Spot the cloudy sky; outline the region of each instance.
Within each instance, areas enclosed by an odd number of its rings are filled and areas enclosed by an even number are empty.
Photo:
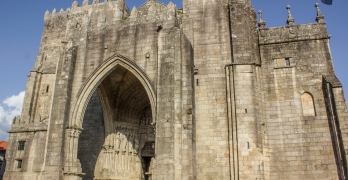
[[[7,140],[8,133],[7,132],[9,129],[13,121],[13,119],[14,117],[19,115],[20,114],[23,102],[23,100],[25,92],[23,91],[18,94],[7,98],[3,101],[1,106],[0,107],[0,140]]]
[[[46,10],[52,11],[55,7],[58,11],[62,8],[66,9],[71,6],[73,0],[36,0],[32,1],[16,0],[2,0],[0,6],[0,104],[0,140],[7,140],[8,132],[13,117],[19,115],[22,104],[28,73],[33,67],[37,55],[43,27],[43,17]],[[346,93],[348,90],[348,81],[346,68],[348,64],[347,58],[348,54],[347,41],[348,43],[347,26],[347,14],[348,0],[333,0],[334,2],[332,6],[325,5],[320,3],[320,7],[327,23],[328,30],[332,37],[330,41],[334,64],[337,75],[342,82]],[[314,4],[321,0],[252,0],[252,4],[256,10],[263,10],[263,15],[268,27],[286,26],[287,12],[285,8],[287,4],[291,4],[291,11],[296,24],[311,23],[315,22],[316,12]],[[131,8],[134,6],[138,7],[146,1],[144,0],[127,0],[127,4]],[[172,0],[178,7],[182,7],[181,0]],[[159,0],[167,5],[170,0]],[[81,5],[83,0],[78,0]]]

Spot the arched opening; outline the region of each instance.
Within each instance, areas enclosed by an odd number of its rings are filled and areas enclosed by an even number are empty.
[[[308,93],[304,93],[301,97],[302,107],[303,112],[303,116],[315,116],[316,114],[315,112],[315,108],[313,99],[312,95]]]
[[[152,149],[148,149],[147,144],[155,144],[155,133],[153,125],[152,127],[153,119],[152,105],[147,91],[140,79],[129,69],[121,65],[116,65],[114,69],[99,83],[95,91],[89,101],[83,116],[82,126],[83,130],[79,138],[78,145],[78,153],[77,157],[80,161],[83,173],[87,174],[82,179],[92,179],[96,180],[113,179],[146,179],[145,173],[147,172],[151,159],[154,155],[154,146],[151,146]]]

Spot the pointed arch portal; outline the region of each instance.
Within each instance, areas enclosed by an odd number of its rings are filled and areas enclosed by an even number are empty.
[[[78,141],[76,153],[82,168],[82,172],[86,174],[82,179],[146,179],[145,174],[148,170],[151,159],[154,155],[155,131],[153,124],[155,116],[155,95],[152,84],[143,71],[132,62],[126,58],[119,55],[115,55],[103,63],[87,80],[79,93],[72,112],[69,126],[75,128],[83,129]]]
[[[85,111],[89,101],[95,91],[106,77],[113,72],[116,68],[120,66],[127,70],[135,76],[143,86],[149,99],[152,111],[152,115],[156,114],[155,113],[156,100],[153,86],[150,80],[146,75],[135,63],[123,56],[117,54],[107,59],[97,70],[95,70],[92,74],[85,82],[85,83],[79,92],[78,97],[73,108],[70,120],[69,127],[74,127],[75,126],[81,128]]]

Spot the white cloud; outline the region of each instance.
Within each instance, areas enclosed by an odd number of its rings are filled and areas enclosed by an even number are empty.
[[[2,140],[6,140],[6,142],[8,138],[8,134],[7,131],[10,130],[13,118],[16,116],[20,115],[22,108],[24,97],[25,92],[23,91],[18,94],[19,95],[14,95],[10,97],[5,99],[3,102],[3,104],[0,104],[0,141]]]
[[[23,90],[22,93],[21,91],[18,95],[14,95],[4,100],[3,103],[9,107],[20,108],[22,107],[25,93]]]

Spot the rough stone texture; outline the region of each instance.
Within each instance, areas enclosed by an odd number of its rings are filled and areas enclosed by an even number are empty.
[[[230,62],[229,28],[228,15],[226,8],[227,4],[224,0],[210,1],[183,0],[183,28],[184,32],[192,44],[194,51],[194,66],[199,70],[194,79],[195,91],[195,136],[196,146],[195,159],[196,173],[195,175],[197,179],[223,179],[228,176],[229,172],[228,167],[228,133],[226,117],[227,111],[226,105],[225,80],[225,74],[224,65]]]
[[[289,17],[289,25],[284,27],[266,28],[266,22],[261,20],[257,29],[256,14],[249,0],[216,0],[212,1],[194,0],[183,0],[183,9],[178,11],[173,3],[166,5],[154,0],[149,0],[137,9],[127,9],[124,0],[102,2],[85,0],[80,8],[76,0],[67,11],[45,13],[45,25],[38,57],[34,68],[30,73],[21,117],[15,117],[10,134],[7,158],[8,162],[4,179],[61,179],[70,180],[93,179],[97,180],[116,179],[190,180],[233,179],[347,179],[348,121],[347,103],[344,97],[341,84],[334,73],[325,22],[318,9],[317,23],[297,25]],[[17,150],[18,141],[26,141],[24,150]],[[18,160],[23,160],[23,167],[17,168]]]
[[[80,160],[83,171],[86,175],[82,178],[88,180],[94,178],[94,171],[97,159],[103,145],[104,139],[105,138],[103,116],[102,110],[99,98],[97,93],[94,93],[87,107],[85,116],[84,117],[84,121],[82,127],[84,129],[81,134],[79,139],[78,154],[78,159]]]

